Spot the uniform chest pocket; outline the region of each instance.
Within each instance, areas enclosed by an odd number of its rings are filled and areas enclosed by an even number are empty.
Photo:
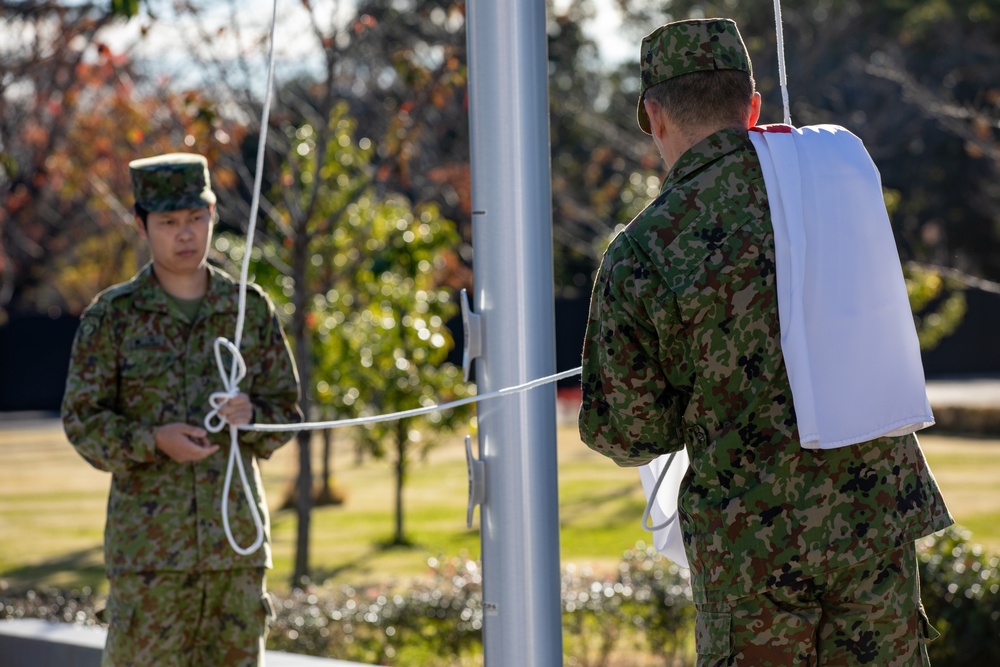
[[[134,379],[147,378],[156,378],[165,374],[177,361],[176,355],[169,351],[163,350],[136,350],[125,353],[122,358],[120,375],[124,378]]]

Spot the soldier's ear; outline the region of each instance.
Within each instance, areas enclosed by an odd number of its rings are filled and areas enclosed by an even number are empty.
[[[141,216],[137,214],[134,214],[134,220],[137,231],[141,238],[147,239],[147,235],[146,224]]]
[[[656,101],[647,97],[643,99],[643,104],[649,120],[650,128],[650,135],[656,135],[662,131],[663,121],[661,112],[662,108]]]
[[[747,129],[754,127],[757,123],[760,116],[762,100],[760,93],[755,91],[752,96],[750,105]]]

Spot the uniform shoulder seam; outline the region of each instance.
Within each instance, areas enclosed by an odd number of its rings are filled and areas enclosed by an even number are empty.
[[[94,298],[88,308],[88,310],[93,308],[99,304],[103,306],[109,306],[116,300],[134,293],[137,289],[136,279],[134,278],[126,282],[113,285],[99,292]]]

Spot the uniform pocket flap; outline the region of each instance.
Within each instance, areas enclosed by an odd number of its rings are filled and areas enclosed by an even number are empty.
[[[135,604],[118,600],[112,598],[108,600],[105,615],[110,627],[117,631],[123,632],[128,630],[131,625],[135,611]]]
[[[696,625],[695,629],[697,653],[701,655],[726,656],[730,654],[732,649],[731,638],[731,613],[704,613],[698,612],[696,619]]]

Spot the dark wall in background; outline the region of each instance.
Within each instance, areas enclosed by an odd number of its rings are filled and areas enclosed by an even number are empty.
[[[54,319],[42,316],[12,317],[5,326],[0,326],[0,411],[57,411],[60,406],[72,342],[78,323],[76,318],[66,317]],[[1000,375],[1000,294],[968,290],[968,312],[959,330],[933,350],[924,354],[925,371],[928,377],[967,374]],[[563,371],[579,366],[588,310],[588,299],[556,300],[556,370]],[[463,333],[460,317],[449,323],[457,345],[448,358],[453,363],[461,365]],[[560,381],[560,386],[578,386],[578,378]]]
[[[580,366],[582,349],[586,328],[590,297],[577,299],[555,299],[556,372],[566,371]],[[462,365],[464,337],[464,329],[461,316],[456,316],[447,323],[447,327],[451,332],[456,345],[447,356],[447,361],[460,367]],[[558,386],[563,387],[579,386],[579,377],[574,377],[559,381]],[[470,381],[475,381],[476,364],[473,362]],[[526,378],[526,382],[534,378]]]
[[[923,354],[925,372],[929,377],[937,376],[967,374],[1000,374],[1000,294],[970,288],[966,293],[968,309],[966,316],[955,334],[942,340],[937,347]]]
[[[0,411],[58,411],[60,407],[73,339],[79,320],[74,317],[51,318],[44,316],[14,316],[0,330]]]

